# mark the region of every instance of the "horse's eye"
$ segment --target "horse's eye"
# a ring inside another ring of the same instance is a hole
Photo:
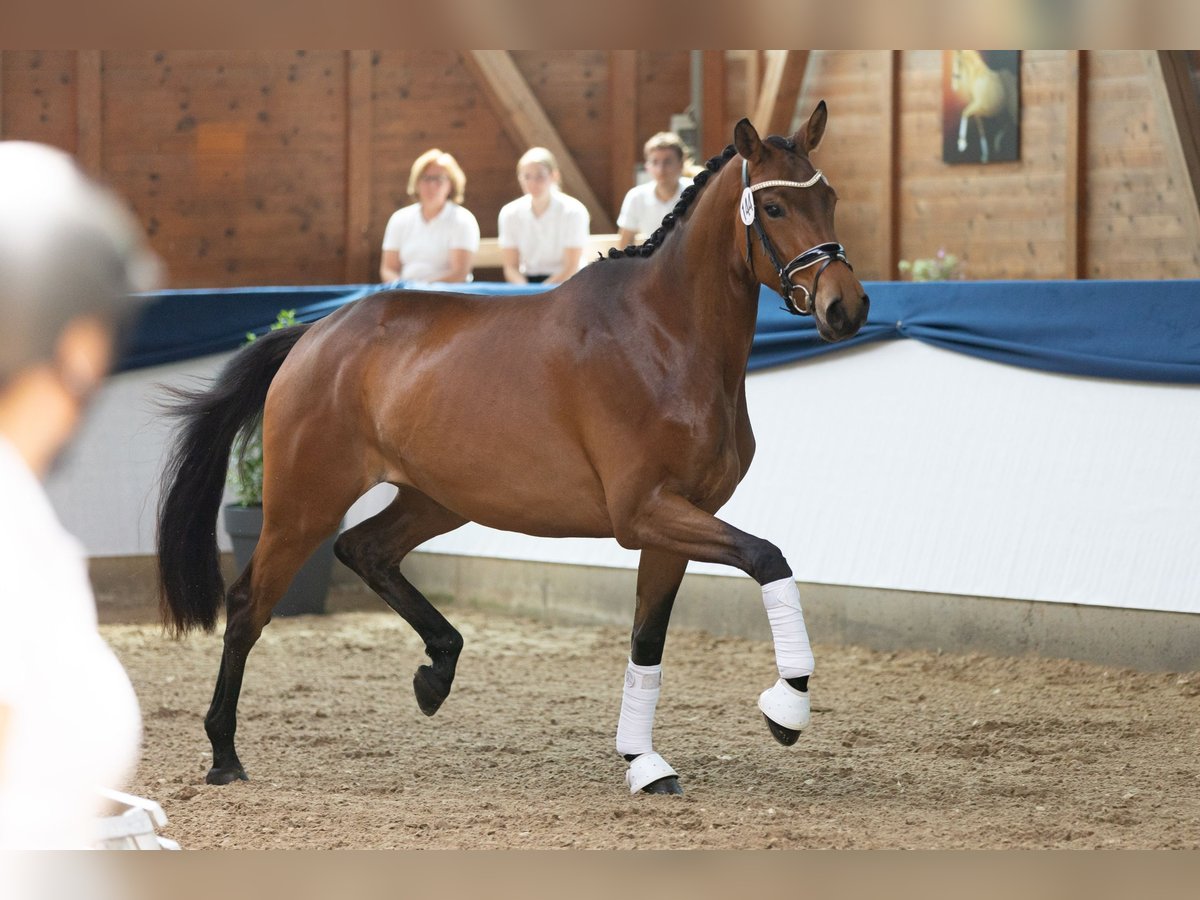
[[[780,218],[783,214],[783,210],[778,204],[768,204],[764,206],[764,210],[770,218]]]

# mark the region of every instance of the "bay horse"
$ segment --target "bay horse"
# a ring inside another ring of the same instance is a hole
[[[247,777],[235,748],[236,710],[247,657],[297,569],[364,492],[385,481],[399,489],[389,507],[340,535],[335,553],[420,634],[431,663],[416,670],[412,685],[420,710],[432,716],[448,696],[463,643],[459,633],[401,573],[400,563],[417,545],[469,522],[540,536],[614,537],[623,547],[641,550],[630,654],[616,739],[631,793],[680,793],[677,773],[652,749],[651,734],[669,616],[689,559],[725,564],[744,570],[762,586],[781,678],[758,701],[772,734],[789,745],[809,721],[808,686],[812,657],[792,570],[777,547],[714,517],[748,470],[755,448],[746,402],[744,377],[755,329],[760,283],[779,291],[791,312],[812,315],[820,334],[830,341],[851,337],[866,320],[869,302],[834,233],[835,192],[808,159],[824,133],[827,115],[823,100],[792,138],[761,138],[747,119],[736,124],[733,144],[710,161],[646,243],[615,250],[548,293],[504,298],[393,290],[364,297],[316,323],[270,332],[234,356],[210,388],[176,391],[170,410],[182,419],[162,479],[158,518],[160,603],[165,625],[177,633],[214,628],[223,594],[215,532],[228,458],[235,438],[262,417],[264,470],[263,525],[257,549],[227,594],[223,654],[205,726],[214,755],[207,782],[220,785]]]
[[[998,72],[990,68],[978,50],[953,50],[952,55],[951,87],[966,104],[961,114],[957,142],[958,152],[966,153],[968,122],[974,120],[980,144],[980,162],[987,163],[993,150],[1000,152],[1010,135],[1015,133],[1018,111],[1018,91],[1015,77],[1007,70]],[[990,140],[987,123],[991,123]]]

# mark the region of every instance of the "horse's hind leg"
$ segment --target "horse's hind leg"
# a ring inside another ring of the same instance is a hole
[[[335,530],[350,500],[342,504],[313,504],[305,509],[269,507],[260,538],[249,564],[227,593],[227,617],[222,658],[212,701],[205,719],[205,729],[213,748],[213,765],[205,778],[209,784],[224,784],[248,778],[235,750],[236,712],[247,657],[270,618],[271,611],[287,589],[296,572],[316,547]],[[313,507],[324,505],[328,514],[314,514]],[[289,498],[291,504],[299,498]]]
[[[637,598],[629,664],[627,669],[616,741],[617,749],[630,764],[627,780],[632,792],[642,791],[654,794],[682,794],[677,775],[652,748],[653,720],[661,683],[661,662],[670,615],[687,563],[686,557],[663,553],[648,548],[642,552],[638,568]]]
[[[425,715],[432,716],[449,694],[463,641],[458,632],[400,572],[400,563],[412,549],[429,539],[457,528],[467,521],[412,488],[402,487],[393,502],[381,512],[342,534],[335,544],[335,554],[383,598],[386,603],[406,620],[424,641],[432,665],[421,665],[414,676],[413,687],[419,707]]]

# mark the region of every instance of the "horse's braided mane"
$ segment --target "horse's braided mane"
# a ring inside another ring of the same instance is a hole
[[[641,245],[631,244],[622,249],[610,248],[607,258],[613,259],[633,256],[649,257],[661,244],[670,232],[683,217],[711,176],[719,170],[726,162],[738,153],[732,144],[707,161],[703,170],[694,177],[693,183],[682,191],[680,198],[671,212],[665,215],[660,226]],[[602,260],[606,258],[602,254],[598,257]]]

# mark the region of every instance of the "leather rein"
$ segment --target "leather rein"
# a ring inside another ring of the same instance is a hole
[[[806,182],[775,180],[764,181],[752,186],[749,177],[747,160],[743,159],[742,170],[743,190],[739,204],[739,212],[746,227],[747,263],[754,274],[751,228],[756,231],[766,254],[777,272],[780,284],[780,294],[786,303],[785,309],[796,315],[812,315],[819,279],[824,270],[835,261],[842,261],[852,270],[843,246],[837,242],[821,243],[799,254],[786,264],[782,263],[774,246],[768,237],[755,207],[754,192],[770,187],[783,187],[808,188],[825,179],[820,169]],[[791,280],[792,274],[819,264],[810,289],[801,284],[794,284]],[[792,294],[797,288],[804,292],[804,306],[798,305]]]

